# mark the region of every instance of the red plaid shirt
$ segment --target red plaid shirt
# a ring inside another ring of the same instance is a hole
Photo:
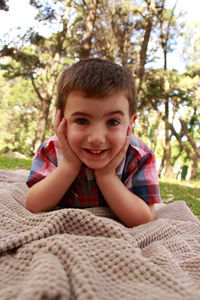
[[[140,140],[133,135],[132,135],[129,147],[125,156],[122,162],[118,167],[116,171],[116,174],[128,189],[142,199],[148,204],[152,204],[161,202],[159,190],[158,178],[157,173],[155,159],[153,152]],[[103,206],[107,206],[107,204],[103,197],[102,193],[98,187],[94,176],[94,172],[83,164],[77,177],[61,200],[59,205],[63,207],[74,208],[72,207],[81,208]],[[33,160],[32,168],[29,176],[27,180],[27,185],[30,187],[50,174],[62,161],[62,153],[56,136],[53,136],[41,144]]]

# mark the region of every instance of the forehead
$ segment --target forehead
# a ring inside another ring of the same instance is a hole
[[[77,110],[79,111],[94,110],[104,111],[104,112],[120,110],[125,114],[129,114],[129,103],[127,98],[124,92],[115,92],[111,94],[101,97],[96,96],[94,97],[86,97],[82,92],[78,91],[73,91],[67,96],[64,112],[67,113],[72,113]]]

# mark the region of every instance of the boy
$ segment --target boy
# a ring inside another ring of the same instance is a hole
[[[34,159],[32,167],[27,183],[30,188],[27,194],[26,207],[33,212],[47,211],[52,209],[56,206],[82,208],[108,205],[121,222],[128,227],[131,227],[154,220],[154,203],[160,203],[159,189],[154,154],[142,141],[131,135],[132,126],[136,118],[136,99],[133,79],[130,73],[118,65],[105,60],[89,58],[81,61],[64,70],[58,84],[58,91],[56,103],[55,129],[56,135],[45,141],[39,148]]]

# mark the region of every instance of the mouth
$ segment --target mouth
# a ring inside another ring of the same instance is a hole
[[[103,155],[106,151],[105,149],[103,150],[98,150],[88,149],[84,149],[87,153],[93,156],[94,156],[98,157]]]

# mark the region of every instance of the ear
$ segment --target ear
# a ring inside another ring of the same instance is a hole
[[[135,121],[136,121],[137,117],[137,114],[135,114],[131,116],[130,119],[130,126],[132,127],[133,126]]]
[[[60,111],[61,118],[63,118],[64,117],[62,109],[56,109]]]

